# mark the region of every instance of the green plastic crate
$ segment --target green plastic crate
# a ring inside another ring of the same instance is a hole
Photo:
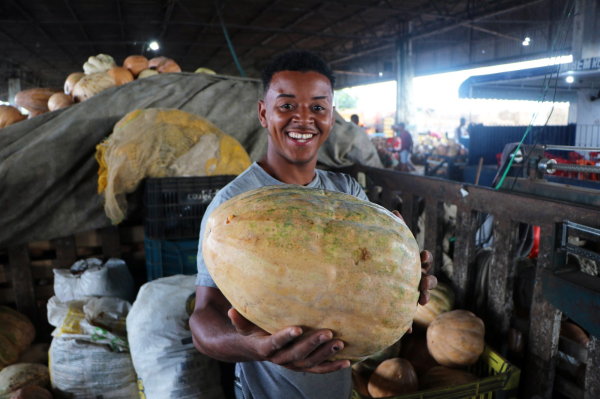
[[[466,370],[481,378],[477,381],[448,388],[431,389],[388,398],[392,399],[516,399],[518,395],[519,382],[521,370],[510,363],[488,346],[486,346],[483,353],[475,364],[467,368]],[[366,397],[353,390],[352,399],[367,399]]]

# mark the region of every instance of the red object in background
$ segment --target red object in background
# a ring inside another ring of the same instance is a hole
[[[393,138],[388,138],[386,143],[389,149],[395,151],[399,151],[401,147],[401,139],[398,137],[391,137]]]
[[[540,230],[540,226],[533,226],[534,236],[534,242],[528,258],[533,259],[538,257],[539,251]]]

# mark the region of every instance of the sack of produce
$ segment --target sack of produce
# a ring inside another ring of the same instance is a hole
[[[138,378],[140,397],[148,399],[163,399],[167,398],[188,399],[209,399],[224,398],[220,381],[219,365],[217,361],[197,351],[193,344],[192,337],[188,324],[189,316],[186,310],[186,302],[191,293],[195,293],[195,276],[178,275],[153,281],[142,286],[127,318],[127,328],[133,362]]]
[[[138,393],[135,373],[127,341],[125,321],[131,306],[128,302],[117,298],[108,297],[98,298],[89,298],[63,303],[56,297],[52,297],[48,303],[48,322],[56,328],[52,334],[54,337],[50,348],[49,363],[52,387],[55,398],[96,399],[100,397],[104,399],[115,399],[136,398]]]
[[[125,195],[134,191],[145,177],[203,176],[224,175],[239,175],[250,166],[250,157],[238,141],[220,130],[205,118],[179,110],[151,108],[132,112],[123,117],[115,126],[112,134],[107,141],[98,145],[96,157],[100,165],[98,184],[99,194],[105,189],[105,213],[115,223],[121,222],[125,216],[127,207]]]
[[[135,298],[135,288],[133,278],[130,273],[126,264],[123,260],[112,258],[105,263],[98,259],[92,258],[91,259],[81,260],[73,264],[70,269],[54,269],[55,278],[54,281],[54,289],[56,297],[62,302],[66,302],[81,299],[85,297],[116,297],[132,303]]]

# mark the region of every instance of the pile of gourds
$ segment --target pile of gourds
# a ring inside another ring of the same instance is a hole
[[[119,86],[140,78],[144,78],[161,73],[177,73],[182,71],[175,61],[166,57],[157,57],[149,60],[145,57],[140,55],[133,55],[126,58],[122,66],[118,66],[111,55],[99,54],[90,57],[83,67],[83,72],[74,72],[67,77],[63,89],[57,88],[37,88],[25,90],[18,93],[15,98],[15,103],[29,112],[29,116],[23,115],[18,108],[8,105],[0,105],[0,129],[28,118],[32,118],[38,115],[70,106],[76,103],[84,101],[97,94],[112,87]],[[196,73],[214,74],[215,72],[206,68],[197,68]]]
[[[484,338],[485,330],[483,321],[470,312],[463,310],[452,310],[454,305],[454,291],[448,286],[440,282],[435,289],[430,291],[431,295],[430,302],[424,306],[419,305],[414,321],[415,332],[402,338],[398,343],[364,361],[353,366],[353,379],[354,389],[365,397],[382,398],[400,395],[427,389],[446,388],[475,381],[479,378],[464,369],[468,366],[475,364],[484,350],[485,344]]]
[[[24,315],[6,306],[0,306],[0,399],[52,399],[52,394],[45,388],[49,388],[50,380],[48,367],[44,364],[48,364],[48,344],[39,344],[31,345],[35,337],[35,328],[29,319]]]

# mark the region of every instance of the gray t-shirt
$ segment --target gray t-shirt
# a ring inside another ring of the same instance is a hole
[[[265,399],[269,398],[278,399],[282,398],[291,399],[349,399],[352,393],[351,368],[344,369],[339,371],[322,375],[292,371],[270,362],[245,362],[236,364],[236,375],[240,378],[246,399]],[[285,184],[266,173],[257,163],[253,163],[247,170],[221,190],[217,194],[209,206],[202,220],[197,261],[198,265],[198,272],[196,285],[218,288],[207,270],[202,254],[202,240],[206,223],[212,211],[222,203],[240,194],[260,187]],[[358,183],[350,176],[338,173],[316,170],[316,176],[306,187],[319,188],[350,194],[367,201],[369,200]]]

